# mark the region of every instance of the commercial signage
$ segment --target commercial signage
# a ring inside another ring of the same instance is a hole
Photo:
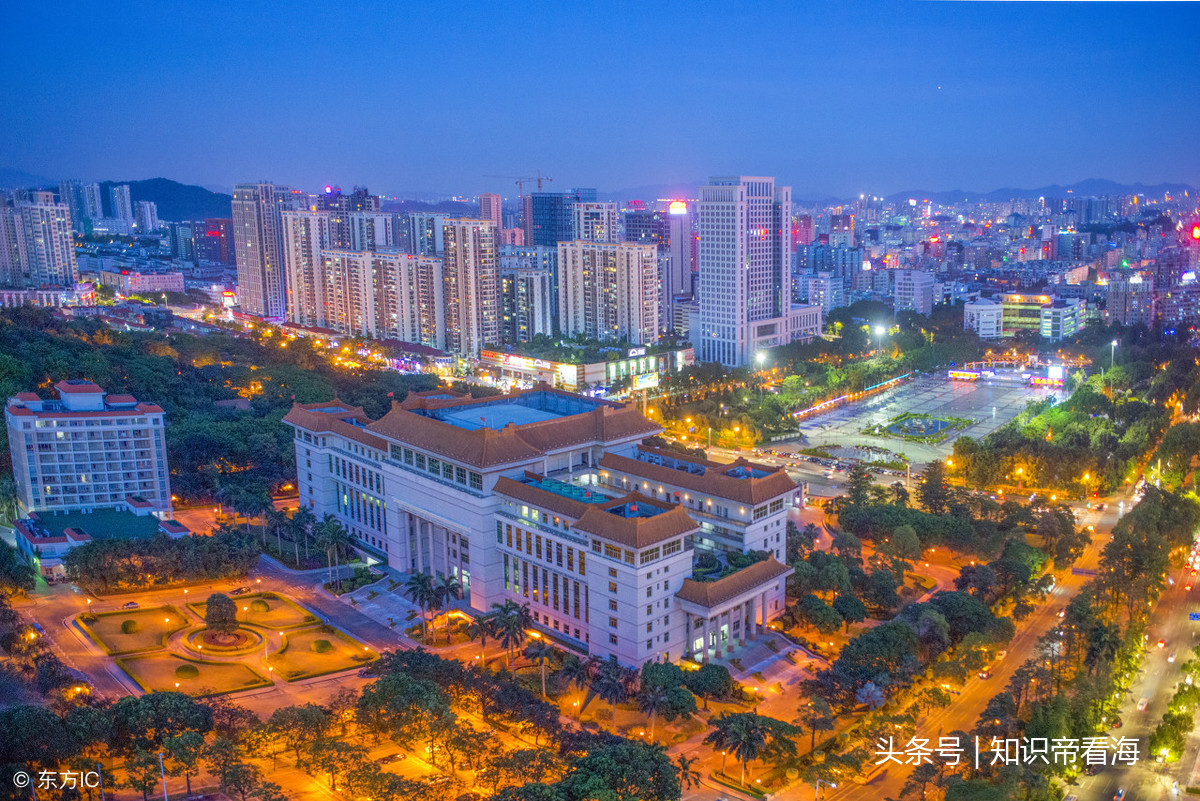
[[[658,373],[648,373],[632,376],[632,389],[636,391],[651,388],[659,387],[659,377]]]
[[[551,370],[555,368],[556,363],[550,361],[491,351],[481,351],[482,358],[498,362],[505,366],[523,370]]]
[[[628,350],[627,357],[630,358],[645,356],[648,350],[644,347],[638,347],[636,348],[632,348]]]

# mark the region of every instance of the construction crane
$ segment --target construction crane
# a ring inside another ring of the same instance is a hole
[[[519,195],[523,197],[523,183],[536,181],[538,190],[542,192],[543,182],[553,181],[553,178],[541,174],[539,169],[536,176],[487,175],[483,177],[502,178],[509,179],[514,181],[518,187]]]

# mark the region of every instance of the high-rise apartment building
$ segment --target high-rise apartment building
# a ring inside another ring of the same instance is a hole
[[[416,255],[433,256],[440,256],[443,252],[445,247],[444,238],[444,224],[449,217],[445,214],[429,213],[409,213],[406,221],[409,229],[408,240],[410,252]]]
[[[86,216],[83,190],[83,186],[79,180],[65,180],[60,182],[59,191],[60,202],[64,203],[67,207],[72,223],[73,230],[77,232],[84,232]]]
[[[5,414],[19,514],[23,517],[31,512],[80,511],[128,506],[130,502],[147,505],[155,513],[169,513],[172,509],[164,433],[164,412],[159,406],[141,402],[129,395],[107,395],[98,385],[86,380],[65,380],[57,383],[58,400],[46,400],[29,391],[8,399]]]
[[[98,220],[104,217],[101,187],[98,183],[86,184],[82,189],[84,206],[84,215],[89,220]]]
[[[832,310],[846,305],[842,281],[828,273],[818,273],[817,275],[807,278],[807,298],[809,303],[820,307],[825,314]]]
[[[652,344],[658,341],[660,317],[660,302],[658,276],[658,251],[655,246],[626,243],[611,244],[576,241],[558,244],[560,330],[567,335],[581,334],[600,340],[624,340],[637,344]]]
[[[208,218],[193,225],[193,241],[196,259],[226,264],[230,264],[234,262],[233,221],[228,218]]]
[[[934,281],[933,276],[926,272],[914,270],[896,270],[895,275],[894,300],[894,312],[909,310],[925,316],[931,315],[934,301]]]
[[[110,190],[110,199],[112,212],[111,217],[115,219],[123,220],[133,224],[135,220],[131,198],[130,187],[126,185],[113,185]]]
[[[446,349],[457,354],[476,357],[485,346],[500,343],[502,317],[496,229],[490,221],[467,219],[446,219],[443,224],[445,300]]]
[[[151,201],[137,201],[134,208],[134,220],[135,226],[139,233],[146,233],[158,230],[160,226],[157,211],[157,204]]]
[[[281,213],[282,251],[286,276],[288,321],[305,326],[326,326],[328,307],[325,296],[327,282],[323,272],[323,251],[331,247],[331,215],[325,211],[305,210],[286,210]]]
[[[1152,326],[1156,315],[1156,299],[1154,278],[1138,273],[1110,276],[1107,286],[1107,304],[1106,311],[1109,324]]]
[[[504,229],[502,202],[502,196],[498,194],[488,193],[483,193],[478,197],[480,207],[479,218],[491,221],[498,232]]]
[[[699,269],[700,331],[689,333],[700,359],[737,367],[751,362],[757,350],[819,333],[819,309],[816,330],[811,326],[811,309],[802,314],[792,307],[791,274],[791,187],[776,187],[772,177],[714,177],[708,186],[701,187],[697,209],[699,229],[698,265]]]
[[[551,269],[532,265],[502,266],[500,270],[503,317],[502,336],[505,343],[529,342],[538,334],[551,335],[553,331],[551,315],[553,287]]]
[[[55,202],[54,194],[49,191],[34,191],[13,206],[0,207],[0,283],[15,287],[72,286],[76,281],[77,271],[71,220],[67,204]]]
[[[834,247],[851,247],[854,243],[854,216],[850,214],[835,214],[830,216],[830,227],[829,244]]]
[[[335,250],[321,250],[320,268],[322,311],[316,318],[315,325],[329,328],[348,335],[376,339],[393,339],[439,349],[445,348],[444,279],[441,259],[410,255],[394,249],[379,252]]]
[[[619,242],[619,214],[616,202],[578,202],[572,204],[573,238],[577,240],[610,243]]]
[[[282,211],[290,206],[289,191],[284,187],[266,183],[248,183],[235,185],[232,203],[234,226],[235,255],[238,279],[238,300],[243,310],[251,314],[272,319],[282,319],[287,313],[287,290],[282,248]]]
[[[692,213],[686,201],[676,200],[669,204],[667,215],[668,223],[668,259],[663,263],[662,286],[662,297],[663,331],[678,331],[682,326],[682,321],[676,319],[676,302],[693,296],[694,288],[695,238],[692,231]]]

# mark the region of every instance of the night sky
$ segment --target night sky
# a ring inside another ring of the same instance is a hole
[[[1200,181],[1200,5],[1192,3],[755,3],[734,14],[729,2],[357,3],[329,1],[279,3],[7,3],[0,33],[0,165],[54,178],[131,179],[161,176],[209,186],[262,179],[302,186],[367,184],[375,192],[516,192],[515,185],[484,174],[529,174],[539,168],[556,179],[551,189],[593,185],[606,192],[649,185],[693,183],[713,174],[773,174],[802,196],[1035,186],[1101,177],[1124,182]]]

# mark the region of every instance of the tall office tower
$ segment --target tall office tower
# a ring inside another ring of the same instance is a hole
[[[373,211],[354,211],[347,214],[345,223],[348,236],[348,249],[358,251],[373,251],[397,246],[397,218],[395,214]]]
[[[1148,327],[1153,324],[1156,314],[1155,284],[1153,278],[1137,273],[1127,273],[1117,276],[1110,276],[1107,286],[1107,303],[1106,310],[1109,324],[1134,325],[1141,324]]]
[[[129,185],[116,185],[110,188],[110,197],[112,213],[111,218],[127,221],[132,225],[135,221]]]
[[[658,342],[660,305],[658,273],[658,254],[656,246],[625,243],[614,244],[576,241],[560,243],[558,247],[560,328],[564,335],[582,334],[600,340],[624,340],[637,344],[652,344]]]
[[[577,240],[612,243],[619,241],[619,214],[616,202],[577,202],[572,205],[573,237]]]
[[[284,318],[287,308],[287,294],[286,279],[282,257],[282,210],[290,206],[290,193],[288,188],[267,183],[247,183],[235,185],[232,205],[239,302],[243,310],[254,315],[270,318]]]
[[[894,312],[909,310],[928,317],[931,313],[934,301],[933,295],[934,283],[933,276],[926,272],[915,270],[897,270],[895,275],[894,300]]]
[[[548,268],[522,264],[517,266],[502,266],[500,270],[503,314],[502,335],[506,343],[527,342],[539,334],[553,334],[551,315],[552,274]],[[502,264],[509,260],[501,257]]]
[[[172,507],[164,435],[164,411],[156,404],[140,402],[131,395],[107,394],[92,381],[73,379],[55,383],[58,400],[46,400],[29,391],[9,399],[5,412],[18,508],[22,518],[34,511],[66,512],[125,506],[132,498],[149,504],[151,511],[170,514]]]
[[[71,218],[73,231],[85,232],[85,209],[83,187],[79,180],[65,180],[60,183],[59,191],[60,201],[67,206]]]
[[[750,363],[759,347],[784,344],[796,335],[791,322],[790,224],[791,214],[791,187],[776,187],[772,177],[714,177],[708,186],[701,187],[697,211],[700,235],[698,253],[700,309],[700,332],[690,334],[702,361],[718,361],[730,367]]]
[[[449,215],[430,213],[409,213],[407,219],[409,252],[415,255],[434,256],[440,256],[445,249],[444,236],[444,226]]]
[[[489,221],[466,219],[445,219],[443,223],[446,349],[453,353],[476,357],[485,346],[497,344],[501,341],[501,301],[495,226]]]
[[[171,254],[175,259],[194,260],[202,258],[196,246],[198,224],[187,222],[177,223],[171,222],[166,225],[170,244]]]
[[[233,220],[226,218],[209,218],[194,224],[194,241],[197,259],[225,264],[233,264]]]
[[[658,246],[666,246],[670,240],[670,222],[668,218],[668,214],[662,211],[649,210],[644,209],[628,209],[622,212],[623,241],[644,244],[652,244]]]
[[[575,196],[570,193],[558,193],[538,192],[528,195],[529,207],[525,244],[537,246],[557,246],[558,243],[572,240],[574,236],[574,223],[572,213]]]
[[[813,219],[811,215],[804,214],[795,216],[793,223],[793,246],[796,247],[812,244],[814,237]]]
[[[158,230],[160,226],[157,211],[157,207],[155,203],[150,201],[137,201],[134,210],[134,214],[135,226],[140,233],[145,233]]]
[[[681,329],[683,320],[676,320],[676,300],[691,297],[693,293],[694,239],[692,232],[692,216],[686,201],[671,201],[668,210],[669,238],[668,247],[668,256],[662,276],[662,302],[663,330],[676,331]]]
[[[493,223],[497,231],[501,231],[504,227],[502,204],[502,196],[497,194],[489,193],[479,194],[479,204],[480,208],[479,219],[489,220]]]
[[[281,213],[282,249],[287,291],[287,320],[305,326],[329,326],[326,318],[327,307],[325,295],[326,285],[322,271],[323,250],[331,248],[331,216],[328,212],[308,210],[286,210]]]
[[[82,189],[84,205],[84,214],[87,219],[92,220],[98,220],[104,217],[101,187],[98,183],[86,184]]]
[[[0,225],[0,251],[4,251],[0,258],[0,280],[11,286],[24,287],[61,287],[74,285],[77,277],[76,261],[71,221],[67,204],[55,202],[53,191],[35,191],[11,207],[0,208],[0,217],[6,218]]]
[[[829,244],[835,247],[839,246],[848,247],[853,246],[854,232],[854,216],[850,214],[835,214],[830,216],[830,229]]]

